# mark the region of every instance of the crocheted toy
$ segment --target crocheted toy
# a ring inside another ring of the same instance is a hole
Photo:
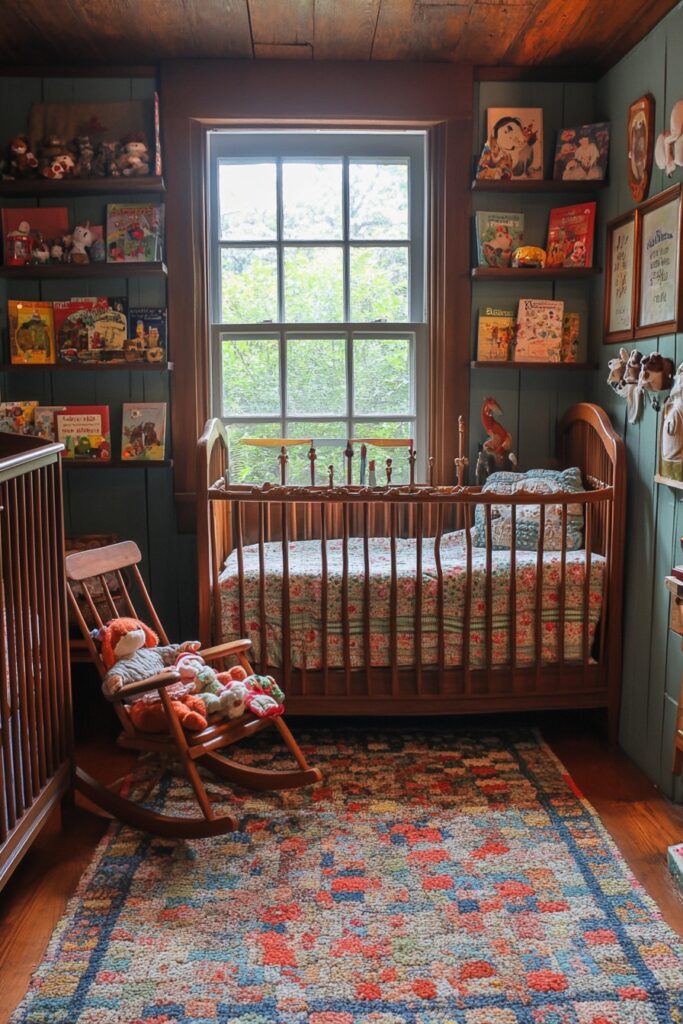
[[[110,620],[101,629],[93,631],[93,638],[100,641],[102,660],[107,671],[102,684],[103,692],[109,697],[113,696],[126,684],[146,679],[172,667],[179,653],[197,651],[200,646],[199,641],[188,641],[183,643],[159,646],[158,637],[148,626],[139,620],[127,616]]]
[[[217,715],[231,719],[240,717],[247,709],[258,717],[268,717],[284,713],[284,694],[271,676],[248,675],[242,666],[236,666],[224,672],[215,673],[197,653],[183,653],[176,659],[176,667],[184,681],[194,680],[195,692],[204,702],[207,715]]]
[[[206,715],[218,715],[226,717],[237,717],[229,715],[229,706],[231,702],[228,698],[226,687],[216,672],[196,653],[181,653],[176,660],[176,668],[184,681],[193,683],[195,692],[203,702]]]

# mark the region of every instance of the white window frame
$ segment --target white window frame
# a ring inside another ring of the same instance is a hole
[[[424,479],[426,467],[427,423],[428,333],[426,319],[426,171],[427,137],[426,132],[306,130],[279,131],[246,129],[208,132],[210,283],[210,389],[212,413],[226,424],[279,423],[281,436],[295,436],[287,431],[289,422],[346,422],[346,437],[370,432],[374,422],[410,422],[417,455],[418,478]],[[349,255],[353,246],[407,246],[409,255],[409,320],[393,323],[374,321],[366,323],[341,322],[301,323],[297,322],[221,323],[220,292],[221,249],[225,247],[276,248],[278,264],[278,311],[283,311],[283,252],[287,247],[308,246],[344,246],[344,311],[348,317],[350,300]],[[222,242],[219,236],[218,168],[221,160],[249,160],[261,157],[277,161],[278,215],[281,210],[282,158],[343,158],[343,240],[283,239],[279,214],[276,240]],[[349,236],[348,185],[348,159],[406,159],[409,166],[409,238],[353,241]],[[288,414],[286,383],[287,338],[312,336],[342,338],[346,340],[347,404],[345,415]],[[225,415],[223,407],[222,340],[227,337],[279,338],[281,415]],[[409,414],[353,414],[353,341],[355,337],[382,338],[410,338],[411,360],[411,406]]]

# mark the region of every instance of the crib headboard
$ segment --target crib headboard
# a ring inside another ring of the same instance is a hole
[[[579,466],[588,487],[593,479],[618,489],[622,505],[626,471],[624,442],[614,429],[605,411],[597,405],[590,403],[579,403],[569,408],[558,425],[558,455],[564,466]]]

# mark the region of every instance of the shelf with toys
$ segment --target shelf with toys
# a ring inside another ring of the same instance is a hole
[[[22,364],[0,363],[0,373],[42,373],[55,371],[60,372],[84,372],[107,373],[119,371],[134,372],[150,372],[161,373],[173,371],[173,363],[149,363],[138,361],[122,361],[105,363],[95,362],[43,364]]]
[[[0,180],[0,197],[13,198],[72,198],[102,195],[135,195],[143,193],[162,194],[166,191],[162,176],[150,175],[143,177],[108,176],[97,178],[64,178],[55,180],[43,178],[30,178],[14,180]]]
[[[532,279],[553,280],[584,279],[599,275],[602,270],[598,267],[501,267],[477,266],[472,268],[471,275],[473,279],[502,279],[515,280]]]
[[[597,364],[586,362],[567,362],[503,360],[474,360],[470,362],[471,369],[501,369],[528,370],[565,370],[584,371],[598,369]]]
[[[167,268],[163,261],[148,262],[90,262],[83,264],[60,262],[41,264],[29,264],[17,266],[0,265],[0,274],[1,278],[28,280],[82,278],[96,277],[103,278],[107,277],[166,276]]]

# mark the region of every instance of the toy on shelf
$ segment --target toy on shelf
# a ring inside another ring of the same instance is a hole
[[[494,469],[515,468],[517,460],[512,450],[512,437],[509,431],[499,422],[495,419],[495,415],[502,415],[503,411],[494,397],[486,397],[482,405],[481,420],[489,439],[483,442],[481,455],[487,458],[487,473]],[[478,477],[482,471],[478,461],[475,472]]]
[[[121,152],[117,160],[117,165],[121,174],[125,176],[141,176],[149,174],[149,151],[146,139],[143,133],[133,133],[122,140]]]
[[[546,251],[540,247],[534,246],[521,246],[514,250],[511,261],[511,266],[515,268],[538,268],[543,269],[546,264]]]
[[[90,256],[88,251],[95,241],[95,234],[90,228],[89,221],[84,225],[79,225],[75,227],[71,235],[66,237],[67,249],[66,259],[69,262],[82,265],[90,263]]]
[[[28,140],[25,136],[20,135],[12,139],[9,145],[9,153],[10,155],[9,166],[10,175],[14,178],[20,179],[32,177],[38,166],[38,161],[33,153],[31,152]]]

